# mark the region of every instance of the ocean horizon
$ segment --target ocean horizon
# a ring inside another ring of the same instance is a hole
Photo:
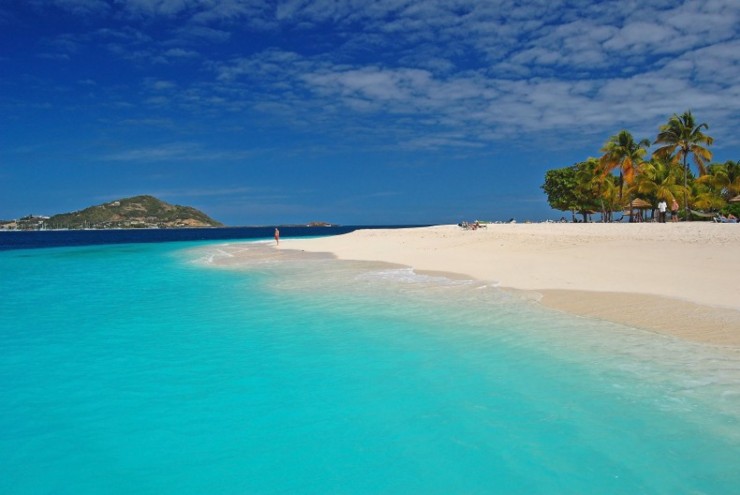
[[[325,256],[272,248],[268,231],[246,239],[177,239],[79,245],[0,248],[0,473],[0,493],[24,494],[173,493],[563,493],[635,494],[732,493],[740,484],[740,358],[735,350],[690,342],[629,327],[553,311],[493,284],[416,273],[413,269],[376,263],[341,261]]]
[[[321,226],[278,225],[274,226],[247,226],[147,229],[143,228],[121,229],[78,229],[38,230],[0,230],[0,250],[24,249],[114,244],[201,241],[264,239],[272,238],[275,227],[279,227],[284,237],[303,237],[337,235],[351,232],[358,229],[371,229],[417,227],[422,225],[343,225]]]

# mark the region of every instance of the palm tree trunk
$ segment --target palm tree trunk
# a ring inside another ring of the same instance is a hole
[[[686,215],[685,219],[687,222],[690,218],[688,204],[688,198],[687,179],[688,165],[687,160],[688,152],[684,152],[684,205],[685,215]]]
[[[601,183],[597,183],[597,196],[599,197],[600,201],[601,210],[602,218],[602,223],[606,223],[606,211],[603,197],[601,191]]]

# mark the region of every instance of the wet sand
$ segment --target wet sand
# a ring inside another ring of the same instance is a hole
[[[283,239],[279,248],[330,253],[340,259],[377,261],[409,266],[418,271],[456,274],[523,291],[548,307],[586,317],[603,319],[708,344],[740,347],[740,240],[740,224],[687,223],[601,224],[495,224],[476,230],[467,230],[451,225],[409,229],[363,230],[340,236],[310,239]]]

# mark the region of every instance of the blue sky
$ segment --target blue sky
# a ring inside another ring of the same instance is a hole
[[[624,128],[651,141],[670,115],[691,109],[698,121],[710,124],[715,161],[740,160],[740,4],[737,0],[649,1],[324,0],[3,0],[0,4],[0,218],[59,213],[137,194],[152,194],[168,202],[195,206],[229,225],[297,223],[319,220],[348,224],[452,223],[465,219],[558,219],[562,213],[550,210],[540,189],[545,171],[596,156],[608,137]]]

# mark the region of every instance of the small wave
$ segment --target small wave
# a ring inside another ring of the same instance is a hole
[[[418,273],[412,268],[395,268],[393,269],[375,270],[361,274],[356,277],[359,280],[374,280],[395,282],[407,284],[418,284],[454,287],[459,287],[461,286],[468,287],[472,286],[477,283],[471,279],[455,279],[439,275],[433,275]]]
[[[233,258],[238,253],[242,251],[248,250],[248,248],[244,249],[227,249],[233,245],[230,244],[225,244],[221,246],[210,246],[206,248],[197,248],[194,252],[201,255],[190,260],[191,263],[198,264],[214,264],[218,259]]]

